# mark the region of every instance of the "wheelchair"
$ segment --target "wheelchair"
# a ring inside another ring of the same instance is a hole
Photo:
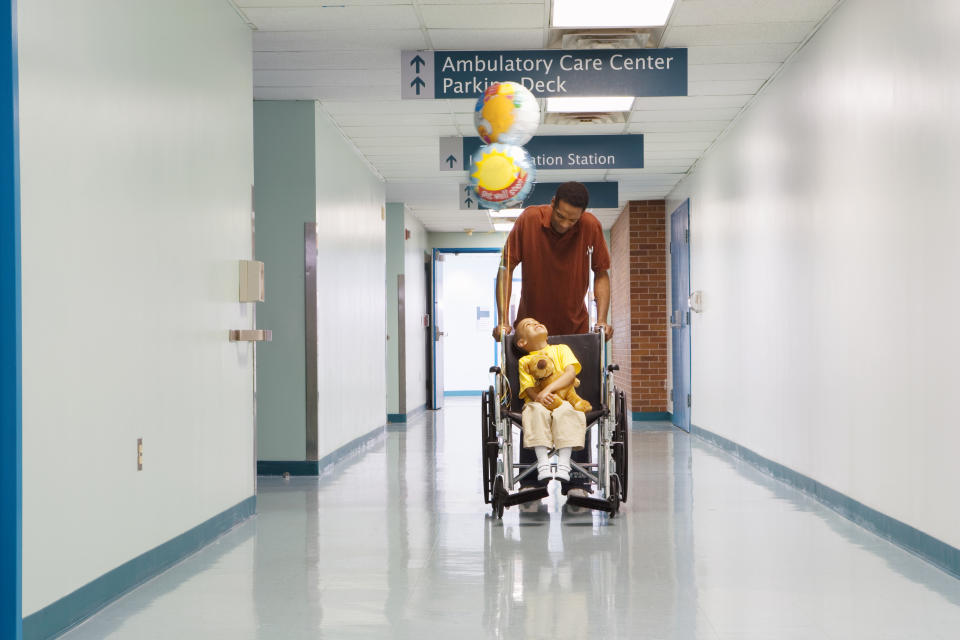
[[[591,403],[594,409],[586,413],[587,434],[586,447],[591,451],[589,463],[583,464],[571,461],[573,471],[584,475],[599,497],[567,496],[568,504],[604,512],[614,517],[627,499],[628,477],[628,427],[624,392],[616,388],[613,381],[613,372],[619,370],[618,364],[606,364],[605,336],[601,333],[549,336],[549,344],[568,344],[581,364],[579,395]],[[514,431],[519,435],[522,430],[521,414],[524,402],[517,394],[519,387],[518,363],[522,355],[513,346],[514,335],[510,334],[500,339],[501,366],[490,367],[490,373],[495,374],[495,382],[482,395],[482,465],[485,504],[491,504],[494,517],[501,519],[505,508],[548,497],[547,487],[519,489],[522,479],[537,472],[536,464],[514,463],[514,452],[523,441],[514,441]]]

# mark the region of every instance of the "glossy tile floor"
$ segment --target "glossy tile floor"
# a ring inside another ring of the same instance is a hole
[[[233,529],[213,544],[118,601],[62,637],[72,640],[113,638],[244,639],[456,638],[561,639],[599,638],[772,640],[953,639],[960,637],[960,582],[720,451],[663,423],[633,431],[629,501],[618,516],[566,513],[561,496],[553,495],[531,515],[510,508],[501,522],[491,518],[481,495],[479,455],[479,398],[451,398],[445,409],[399,426],[323,478],[260,478],[257,516]]]

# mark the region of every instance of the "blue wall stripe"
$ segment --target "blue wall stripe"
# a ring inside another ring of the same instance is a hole
[[[672,414],[669,412],[632,412],[632,421],[672,421]]]
[[[52,637],[79,623],[114,600],[167,569],[208,544],[240,522],[252,516],[256,509],[256,497],[252,496],[182,534],[129,561],[46,607],[26,617],[23,621],[23,637],[27,640],[39,640]]]
[[[22,604],[22,434],[20,225],[18,97],[17,1],[10,0],[8,11],[0,12],[0,30],[5,44],[0,55],[0,188],[0,313],[0,639],[19,640],[22,636],[21,608]]]
[[[728,452],[762,471],[810,496],[854,523],[892,542],[952,575],[960,579],[960,550],[937,539],[911,526],[867,506],[811,478],[764,457],[745,447],[700,427],[692,425],[692,433],[703,440]]]
[[[455,397],[482,396],[483,390],[460,390],[448,391],[444,390],[444,396]]]
[[[393,423],[405,423],[407,420],[407,415],[404,413],[397,413],[395,414],[387,414],[387,420],[388,424]]]
[[[380,426],[366,434],[358,437],[317,461],[273,461],[257,460],[257,475],[282,475],[286,473],[293,475],[308,475],[312,476],[321,475],[330,467],[343,459],[361,451],[386,433],[386,426]]]

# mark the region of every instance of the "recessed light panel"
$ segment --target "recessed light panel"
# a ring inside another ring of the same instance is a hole
[[[675,0],[553,0],[552,27],[559,28],[601,27],[640,27],[665,25]]]

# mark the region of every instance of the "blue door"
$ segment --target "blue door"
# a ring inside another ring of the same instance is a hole
[[[672,421],[674,425],[688,432],[690,431],[690,421],[691,393],[690,388],[691,368],[689,310],[690,281],[689,264],[689,200],[687,200],[671,214],[671,309],[670,320],[672,344],[673,391],[672,395],[673,405]]]

